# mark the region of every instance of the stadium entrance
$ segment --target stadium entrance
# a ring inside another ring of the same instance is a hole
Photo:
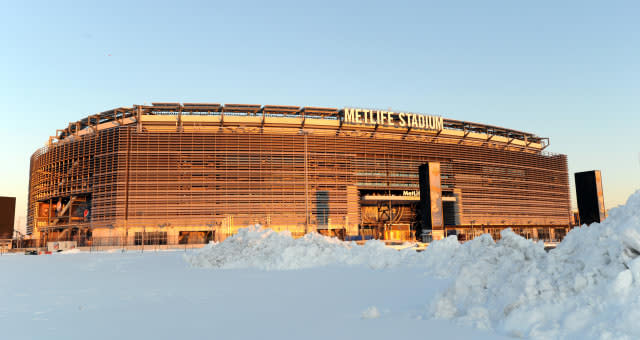
[[[360,190],[361,220],[362,221],[360,233],[365,238],[372,238],[390,240],[410,240],[415,238],[415,233],[417,220],[416,215],[417,208],[420,198],[417,191],[377,190]]]

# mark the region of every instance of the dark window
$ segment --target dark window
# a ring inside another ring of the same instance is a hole
[[[316,194],[317,203],[316,204],[316,208],[317,222],[318,226],[328,226],[329,210],[329,191],[317,191]]]

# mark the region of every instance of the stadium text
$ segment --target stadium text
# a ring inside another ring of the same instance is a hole
[[[344,108],[344,123],[355,124],[364,124],[388,126],[399,127],[408,127],[422,129],[439,131],[443,129],[443,118],[438,116],[433,116],[411,113],[399,112],[399,113],[388,111],[349,108]]]

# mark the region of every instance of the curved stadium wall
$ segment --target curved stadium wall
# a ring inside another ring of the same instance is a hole
[[[220,239],[241,227],[257,223],[278,230],[290,230],[295,236],[314,230],[344,237],[367,234],[382,238],[411,238],[421,227],[420,178],[418,168],[423,164],[439,164],[442,202],[443,228],[432,227],[441,238],[450,229],[467,236],[476,228],[493,233],[507,226],[527,233],[568,227],[570,210],[567,157],[543,152],[549,140],[528,133],[487,125],[416,114],[374,110],[234,104],[201,104],[155,103],[151,105],[118,108],[89,116],[62,129],[31,156],[28,211],[28,231],[37,238],[60,239],[81,235],[134,235],[155,230],[184,235],[190,232],[211,232],[207,238]]]

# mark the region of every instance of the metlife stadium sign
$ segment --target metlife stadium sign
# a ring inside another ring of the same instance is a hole
[[[379,125],[381,126],[414,128],[418,129],[440,131],[443,129],[443,118],[439,116],[435,116],[401,112],[352,108],[344,108],[344,123],[360,125]]]

